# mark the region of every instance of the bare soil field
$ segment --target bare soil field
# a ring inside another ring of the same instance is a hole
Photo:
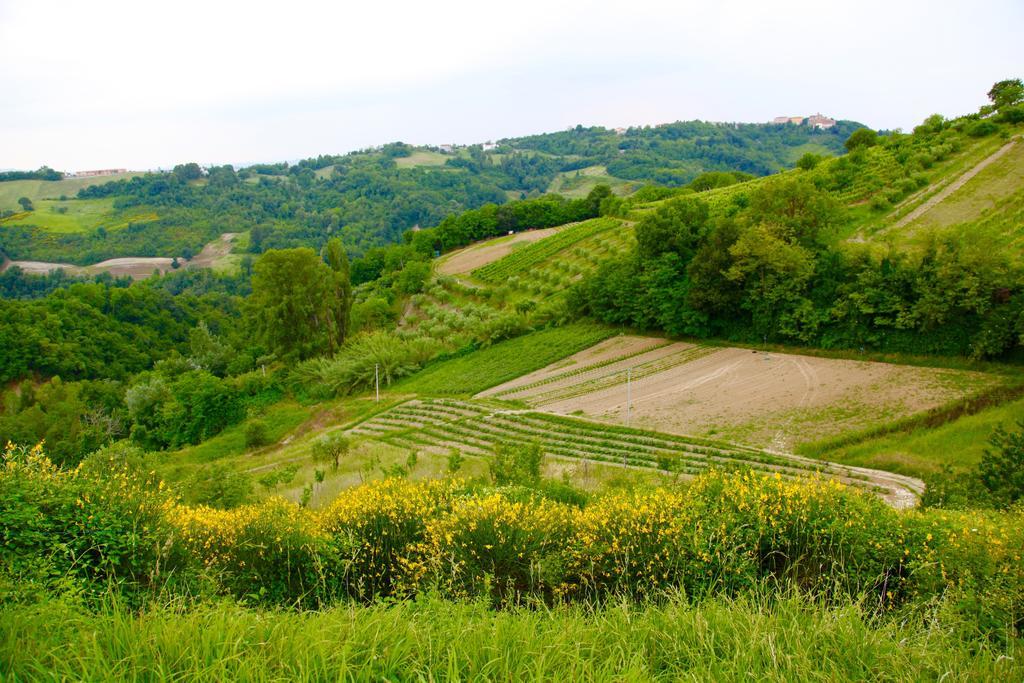
[[[553,234],[564,226],[524,231],[514,235],[491,240],[470,246],[452,253],[439,261],[436,269],[439,274],[446,275],[455,275],[468,273],[474,270],[497,260],[509,254],[516,246],[540,240]]]
[[[499,395],[503,398],[518,398],[520,393],[525,397],[533,394],[530,389],[537,385],[543,384],[545,389],[577,383],[583,378],[612,371],[621,364],[640,354],[648,354],[647,358],[659,355],[650,352],[672,345],[661,338],[630,335],[621,335],[606,340],[544,368],[478,394],[480,398]]]
[[[930,409],[994,384],[997,378],[981,373],[763,352],[732,348],[702,347],[680,343],[661,347],[580,374],[559,376],[555,365],[533,374],[548,381],[524,382],[522,378],[485,392],[498,398],[519,399],[546,412],[580,415],[606,422],[624,424],[627,419],[627,368],[631,368],[629,426],[677,434],[711,437],[777,451],[789,451],[797,444],[877,425]]]

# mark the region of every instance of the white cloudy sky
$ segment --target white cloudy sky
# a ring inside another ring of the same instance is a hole
[[[239,164],[338,153],[395,140],[417,143],[471,142],[563,128],[578,123],[614,126],[690,119],[764,121],[778,115],[820,112],[881,128],[910,127],[931,113],[958,114],[978,108],[993,81],[1024,75],[1024,4],[1021,0],[832,2],[641,0],[609,2],[558,0],[394,2],[390,0],[350,1],[178,0],[160,3],[143,0],[0,0],[0,168],[33,168],[46,164],[65,171],[115,166],[142,169],[190,161]]]

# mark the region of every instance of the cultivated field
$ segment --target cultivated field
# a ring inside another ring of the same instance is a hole
[[[740,466],[790,479],[811,476],[831,478],[878,493],[896,507],[911,507],[923,489],[919,481],[903,476],[845,466],[706,439],[673,435],[596,423],[548,413],[509,409],[496,404],[442,399],[423,399],[408,401],[377,415],[348,431],[351,435],[378,440],[405,449],[441,453],[453,448],[470,455],[487,456],[499,445],[537,443],[549,458],[575,464],[575,477],[587,480],[587,466],[611,465],[633,470],[648,470],[677,473],[687,478],[713,467]]]
[[[395,163],[398,168],[412,168],[422,166],[443,166],[449,158],[455,158],[451,156],[438,152],[434,152],[427,150],[418,150],[405,157],[398,157],[394,159]]]
[[[576,259],[588,260],[581,246],[592,241],[603,246],[633,232],[619,220],[607,217],[601,217],[563,226],[557,233],[545,235],[546,239],[538,240],[477,268],[472,273],[473,277],[485,282],[496,285],[508,284],[516,289],[529,284],[537,285],[534,293],[549,293],[568,284],[582,272],[577,266]],[[550,273],[555,276],[554,281],[546,275]],[[541,287],[542,282],[551,286],[546,288]],[[551,268],[559,272],[551,273]]]
[[[172,270],[173,257],[123,257],[106,260],[87,266],[79,266],[63,263],[19,260],[6,262],[0,271],[15,265],[28,273],[42,275],[54,270],[63,269],[74,275],[93,275],[103,273],[109,273],[116,277],[129,276],[136,280],[148,278],[155,270],[164,273]],[[209,243],[190,262],[180,261],[184,267],[195,268],[208,268],[230,267],[231,263],[230,251],[234,240],[239,233],[223,233],[219,239]]]
[[[831,359],[672,342],[641,337],[618,337],[529,375],[484,391],[478,396],[520,401],[550,413],[582,415],[605,422],[623,424],[627,421],[627,374],[631,375],[629,416],[630,426],[678,434],[710,437],[786,452],[800,443],[881,424],[939,406],[994,384],[997,379],[981,373],[903,366],[882,363]]]
[[[144,223],[157,220],[158,216],[150,210],[139,211],[127,216],[121,215],[114,218],[113,198],[96,199],[40,200],[34,202],[35,211],[21,212],[0,221],[0,230],[4,226],[32,226],[50,233],[77,233],[90,232],[102,227],[109,232],[125,229],[131,223]]]
[[[573,198],[584,197],[599,184],[604,184],[610,186],[614,193],[620,195],[626,195],[636,190],[642,184],[621,179],[610,175],[604,166],[596,165],[573,171],[568,171],[560,173],[554,178],[548,188],[548,192],[560,194],[564,196]]]
[[[503,258],[516,249],[526,244],[538,241],[554,234],[566,226],[525,231],[512,235],[489,240],[455,251],[439,260],[436,266],[436,271],[443,275],[455,275],[468,273],[476,269]]]
[[[80,189],[122,179],[128,179],[143,174],[132,172],[131,173],[97,177],[69,178],[57,181],[33,180],[21,180],[0,182],[0,209],[20,210],[17,200],[21,197],[27,197],[35,203],[41,200],[52,199],[57,199],[62,196],[74,197]]]

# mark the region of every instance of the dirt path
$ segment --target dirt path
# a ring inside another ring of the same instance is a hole
[[[890,230],[902,228],[918,219],[958,190],[987,167],[1011,150],[1019,138],[1013,138],[998,150],[981,161],[926,201],[888,228]]]
[[[205,245],[198,255],[188,262],[188,268],[212,268],[216,261],[228,255],[232,248],[234,239],[238,236],[239,233],[223,233],[218,240],[211,241]]]

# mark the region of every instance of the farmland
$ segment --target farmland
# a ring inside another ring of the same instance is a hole
[[[500,259],[532,242],[544,239],[564,228],[556,227],[523,231],[509,236],[488,240],[451,253],[441,258],[435,265],[436,272],[443,275],[454,275],[468,273]]]
[[[15,265],[28,273],[41,275],[56,269],[63,269],[74,275],[89,275],[108,273],[115,277],[127,276],[137,280],[149,277],[155,272],[164,273],[172,270],[174,257],[123,257],[110,259],[86,266],[80,266],[72,264],[23,260],[11,261],[3,265],[4,269]],[[235,268],[240,257],[231,254],[232,244],[236,237],[237,233],[224,233],[219,239],[209,243],[190,261],[179,261],[183,266],[191,268],[211,268],[222,271],[230,271]]]
[[[20,212],[0,222],[0,231],[6,226],[32,226],[47,232],[60,233],[81,233],[93,231],[101,227],[108,231],[124,230],[131,223],[144,223],[157,220],[157,214],[151,211],[140,211],[123,215],[114,213],[113,199],[91,199],[87,200],[73,199],[71,200],[40,200],[35,203],[35,210],[30,212]]]
[[[558,414],[581,414],[598,420],[622,423],[626,419],[627,375],[631,378],[630,425],[674,433],[698,435],[786,451],[803,442],[896,419],[932,408],[999,382],[998,378],[978,373],[846,360],[828,359],[679,342],[671,343],[633,338],[614,355],[591,350],[517,380],[483,392],[481,396],[520,401]]]
[[[108,176],[73,178],[52,181],[42,180],[17,180],[0,182],[0,210],[20,210],[17,200],[22,197],[27,197],[34,203],[44,200],[58,200],[62,197],[74,197],[80,189],[118,180],[133,178],[141,173],[127,173]]]
[[[512,277],[539,277],[537,267],[565,251],[573,247],[605,233],[627,232],[628,228],[623,226],[622,222],[611,218],[598,218],[563,228],[551,236],[518,249],[500,259],[478,268],[472,273],[475,278],[494,284],[500,284]],[[561,261],[567,268],[572,266],[572,260]]]
[[[428,167],[435,166],[443,166],[446,162],[451,157],[442,153],[425,150],[416,150],[407,156],[395,158],[395,164],[400,168]]]
[[[557,193],[569,197],[583,197],[599,184],[605,184],[618,194],[627,194],[635,190],[641,184],[624,180],[610,175],[604,166],[595,165],[574,171],[566,171],[558,174],[552,181],[548,188],[548,192]]]
[[[423,449],[441,454],[452,448],[475,455],[488,455],[502,443],[537,443],[547,456],[576,463],[575,479],[586,479],[587,464],[610,464],[632,469],[648,469],[678,473],[689,478],[712,467],[742,467],[787,478],[818,476],[835,479],[878,493],[898,507],[912,505],[921,490],[920,483],[897,475],[842,466],[715,441],[599,424],[574,418],[507,408],[475,402],[435,399],[409,401],[377,415],[349,431],[354,436],[376,439],[409,450]]]
[[[544,366],[576,351],[582,350],[614,334],[613,330],[604,327],[581,324],[546,329],[499,343],[463,356],[435,363],[407,380],[395,385],[395,391],[423,393],[429,395],[471,395]]]

